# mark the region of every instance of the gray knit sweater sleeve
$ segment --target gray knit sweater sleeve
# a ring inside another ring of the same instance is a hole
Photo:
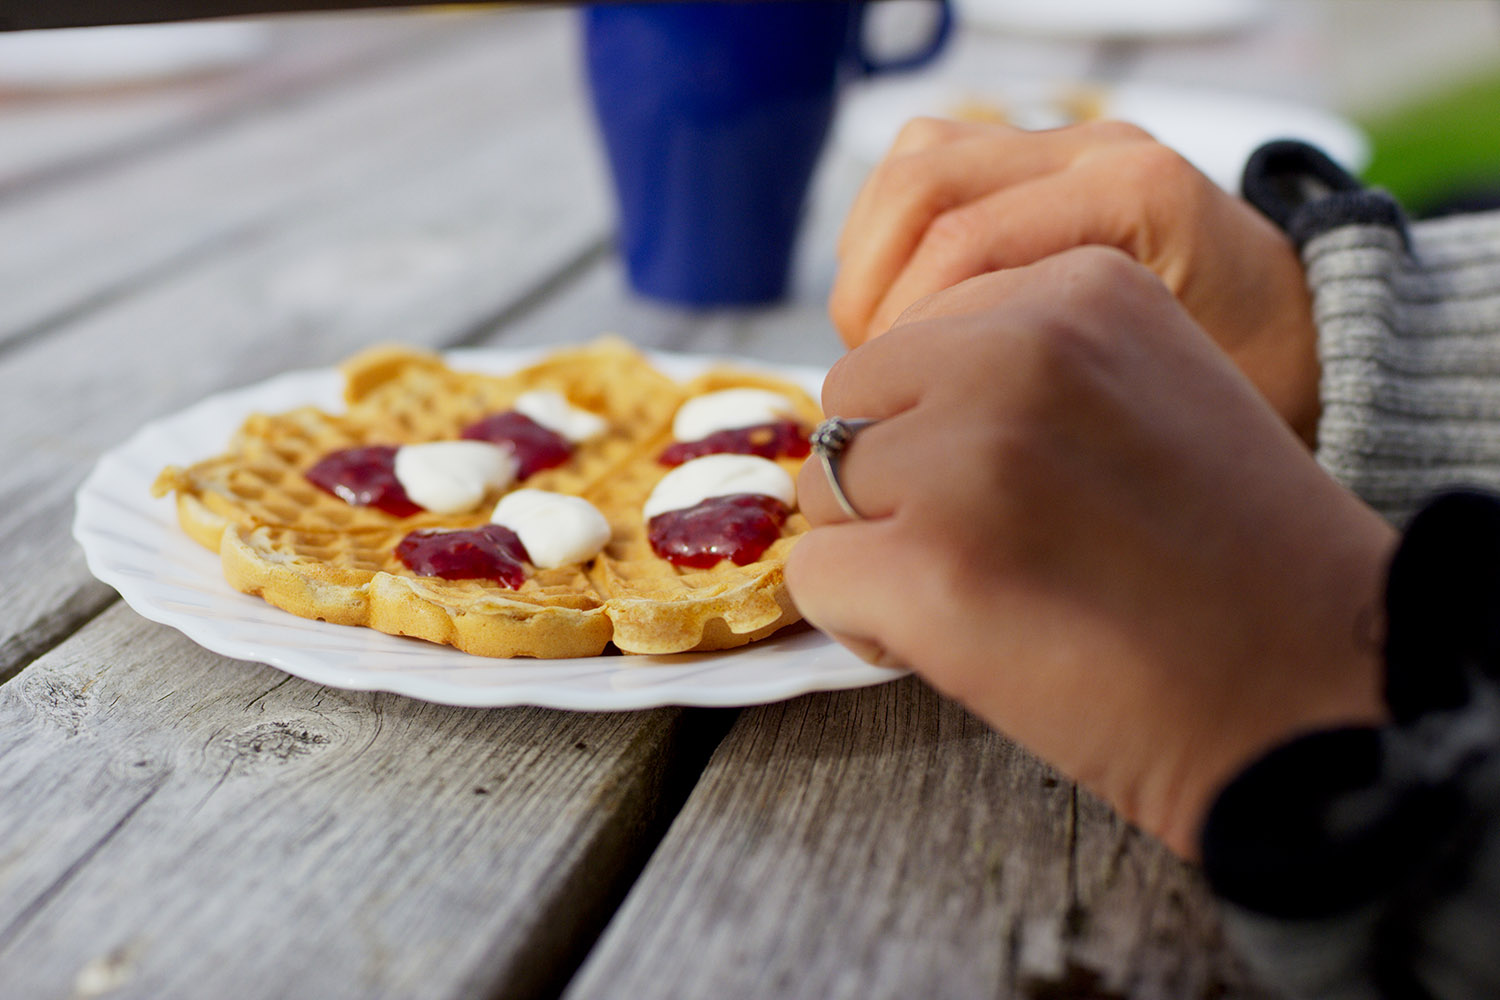
[[[1500,211],[1409,224],[1392,201],[1381,192],[1365,191],[1309,147],[1288,143],[1266,147],[1250,162],[1245,179],[1246,196],[1287,228],[1299,244],[1313,300],[1322,371],[1317,457],[1327,471],[1394,523],[1404,524],[1423,500],[1442,490],[1463,486],[1500,487]]]
[[[1500,212],[1413,224],[1405,231],[1388,225],[1358,224],[1337,227],[1310,239],[1302,248],[1320,338],[1322,415],[1316,456],[1329,472],[1391,520],[1403,523],[1425,497],[1457,485],[1500,487]]]
[[[1298,241],[1313,292],[1322,353],[1324,406],[1317,456],[1331,473],[1404,528],[1386,580],[1385,693],[1390,723],[1309,733],[1271,751],[1229,782],[1211,808],[1202,837],[1204,870],[1224,906],[1227,928],[1263,979],[1289,997],[1352,1000],[1481,1000],[1500,996],[1500,495],[1500,221],[1499,213],[1409,225],[1389,197],[1366,191],[1309,147],[1284,142],[1258,151],[1246,173],[1245,194]]]

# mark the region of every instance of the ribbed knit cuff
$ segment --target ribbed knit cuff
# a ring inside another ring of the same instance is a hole
[[[1409,876],[1430,848],[1429,835],[1455,814],[1455,806],[1434,789],[1419,786],[1403,789],[1391,783],[1377,729],[1345,729],[1313,733],[1277,748],[1248,768],[1218,797],[1207,820],[1202,840],[1204,868],[1218,896],[1236,906],[1272,917],[1297,919],[1320,918],[1351,910],[1383,896]]]
[[[1214,801],[1201,834],[1204,872],[1223,904],[1230,932],[1260,976],[1292,997],[1484,998],[1500,992],[1500,797],[1500,501],[1485,494],[1459,493],[1438,497],[1416,514],[1395,555],[1387,584],[1386,699],[1394,721],[1380,728],[1347,728],[1307,734],[1274,749],[1236,776]]]
[[[1245,197],[1287,230],[1300,246],[1312,296],[1322,370],[1317,458],[1327,471],[1394,523],[1403,524],[1424,498],[1442,490],[1466,486],[1500,488],[1500,212],[1410,224],[1384,193],[1364,190],[1317,151],[1300,143],[1275,143],[1260,150],[1246,168]]]

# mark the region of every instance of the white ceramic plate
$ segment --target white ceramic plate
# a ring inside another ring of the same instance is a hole
[[[1243,167],[1254,149],[1272,139],[1291,138],[1310,142],[1354,174],[1367,166],[1370,154],[1368,139],[1358,127],[1338,115],[1307,105],[1234,92],[1144,84],[1126,84],[1097,89],[1080,82],[1000,78],[972,83],[953,81],[896,81],[876,83],[851,94],[840,114],[837,138],[853,156],[871,165],[883,157],[904,123],[918,116],[950,117],[966,105],[992,106],[1021,127],[1044,128],[1067,124],[1071,105],[1082,95],[1102,116],[1134,122],[1180,153],[1226,190],[1237,192]]]
[[[83,547],[90,570],[144,617],[172,626],[206,648],[233,658],[263,662],[313,682],[348,689],[389,691],[428,701],[471,706],[533,705],[582,710],[630,710],[666,705],[731,706],[773,702],[809,692],[873,685],[898,677],[902,672],[869,666],[815,630],[800,625],[747,648],[717,653],[545,660],[480,658],[422,641],[296,617],[230,588],[222,578],[218,557],[187,538],[178,527],[172,500],[151,498],[148,488],[163,465],[190,463],[221,451],[234,430],[252,410],[276,412],[307,403],[338,410],[342,381],[334,370],[292,372],[247,388],[218,395],[147,426],[101,458],[78,492],[73,535]],[[657,354],[652,361],[674,377],[689,377],[713,362],[727,360],[795,379],[816,393],[823,373],[811,368],[776,367],[745,360]],[[453,351],[446,357],[454,367],[503,372],[531,361],[538,351]]]

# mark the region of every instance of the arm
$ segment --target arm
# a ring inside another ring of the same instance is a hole
[[[800,541],[786,568],[792,594],[807,618],[866,652],[908,664],[994,725],[1094,789],[1128,817],[1191,856],[1205,809],[1217,789],[1251,759],[1297,731],[1379,717],[1377,648],[1368,631],[1393,533],[1378,517],[1321,472],[1301,443],[1153,275],[1117,251],[1085,247],[963,283],[909,310],[895,329],[845,356],[825,382],[824,405],[829,413],[882,418],[857,438],[844,459],[844,485],[867,521],[844,522],[815,462],[799,483],[802,508],[818,527]]]
[[[1301,253],[1311,293],[1321,367],[1322,410],[1316,434],[1318,461],[1334,476],[1396,524],[1403,523],[1433,492],[1465,484],[1500,489],[1500,353],[1495,346],[1500,335],[1500,212],[1410,224],[1389,196],[1362,188],[1314,149],[1297,143],[1277,143],[1259,150],[1245,170],[1246,197],[1286,231]]]
[[[1116,253],[1089,248],[964,283],[911,309],[888,334],[846,356],[824,385],[829,412],[878,418],[845,452],[842,482],[865,519],[850,521],[837,509],[820,468],[809,463],[799,484],[802,508],[816,525],[788,560],[787,581],[806,616],[873,660],[902,663],[1099,794],[1125,816],[1188,857],[1198,851],[1244,953],[1265,979],[1295,997],[1480,999],[1500,992],[1500,616],[1500,504],[1466,493],[1444,498],[1411,523],[1398,550],[1389,525],[1327,476],[1258,394],[1148,273]]]
[[[1306,265],[1318,328],[1324,399],[1317,456],[1323,466],[1394,522],[1409,523],[1386,585],[1385,701],[1392,720],[1384,726],[1331,730],[1291,740],[1258,760],[1233,780],[1212,805],[1202,838],[1206,874],[1225,903],[1231,929],[1265,979],[1294,996],[1405,997],[1486,997],[1500,995],[1500,698],[1500,504],[1485,494],[1457,491],[1424,505],[1424,496],[1462,484],[1500,485],[1500,354],[1500,213],[1411,224],[1385,194],[1364,190],[1315,151],[1297,144],[1273,144],[1255,155],[1246,172],[1246,195],[1295,239]]]
[[[1393,720],[1385,726],[1336,729],[1303,736],[1270,751],[1233,780],[1212,806],[1203,835],[1204,870],[1224,904],[1231,932],[1263,979],[1294,997],[1472,998],[1500,996],[1500,641],[1500,503],[1485,495],[1455,492],[1432,502],[1413,520],[1393,561],[1387,590],[1386,697]]]
[[[910,309],[888,336],[850,355],[828,381],[829,412],[885,417],[850,448],[843,478],[870,522],[843,524],[814,469],[803,476],[803,505],[820,526],[795,553],[788,578],[809,616],[869,656],[906,662],[992,723],[1047,757],[1186,855],[1202,845],[1206,870],[1250,959],[1292,995],[1480,997],[1500,992],[1500,617],[1500,516],[1492,502],[1461,494],[1438,503],[1411,524],[1379,601],[1392,535],[1365,509],[1272,436],[1264,405],[1179,311],[1147,293],[1143,273],[1087,251],[963,283]],[[1394,520],[1403,521],[1424,492],[1458,482],[1496,482],[1492,342],[1500,216],[1407,225],[1390,201],[1304,162],[1295,150],[1248,192],[1301,246],[1318,314],[1326,393],[1318,460]],[[1379,636],[1389,608],[1382,698]],[[936,630],[951,638],[938,650],[926,639]]]

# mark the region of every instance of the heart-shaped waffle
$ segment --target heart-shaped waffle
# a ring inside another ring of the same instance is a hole
[[[229,583],[297,615],[440,642],[483,656],[573,657],[598,655],[612,643],[627,653],[663,653],[730,648],[758,639],[800,618],[785,592],[782,570],[787,551],[808,525],[795,510],[764,555],[743,567],[726,560],[709,569],[682,569],[655,555],[648,541],[641,504],[668,469],[656,460],[672,439],[671,422],[678,405],[697,394],[729,387],[763,387],[785,394],[808,429],[822,417],[816,403],[794,383],[721,368],[683,384],[664,375],[624,341],[611,338],[557,353],[515,373],[499,375],[454,370],[435,354],[394,347],[373,348],[344,364],[346,411],[338,415],[309,407],[248,417],[223,454],[187,467],[165,469],[152,489],[158,495],[175,493],[180,523],[191,537],[219,553]],[[330,453],[353,447],[452,440],[476,420],[508,409],[523,392],[548,389],[606,420],[606,433],[578,445],[568,461],[513,484],[584,497],[604,513],[612,534],[602,553],[585,563],[544,569],[528,566],[525,582],[515,590],[489,580],[451,580],[415,574],[394,556],[397,544],[413,529],[473,528],[486,522],[500,490],[467,513],[394,516],[374,507],[351,505],[307,481],[306,470]],[[794,477],[802,458],[777,460]]]

